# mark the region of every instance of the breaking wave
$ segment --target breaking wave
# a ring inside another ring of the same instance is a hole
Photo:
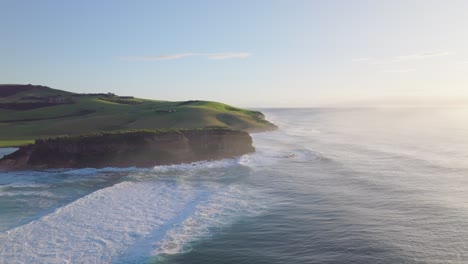
[[[151,256],[180,253],[189,250],[191,242],[210,235],[212,230],[233,223],[237,217],[245,217],[261,211],[262,194],[256,190],[245,186],[240,182],[220,180],[216,182],[216,177],[224,180],[225,174],[231,174],[229,178],[247,177],[251,170],[242,162],[243,158],[178,165],[160,166],[150,169],[141,169],[129,168],[128,180],[93,192],[27,224],[14,228],[0,234],[0,247],[1,263],[71,263],[78,260],[84,263],[134,262],[138,263]],[[106,168],[98,170],[92,169],[73,170],[65,173],[83,175],[107,171],[123,172],[119,169]],[[27,187],[32,188],[38,187],[27,183],[16,183],[17,188]],[[198,177],[198,181],[193,181],[189,175]],[[208,177],[213,180],[204,180]]]

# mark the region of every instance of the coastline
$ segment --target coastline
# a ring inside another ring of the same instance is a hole
[[[252,144],[252,138],[247,132],[220,128],[211,128],[207,129],[167,130],[140,130],[86,135],[71,137],[62,137],[43,140],[38,140],[33,144],[21,147],[16,151],[7,155],[0,159],[0,171],[19,170],[50,169],[63,168],[84,168],[89,167],[93,168],[114,167],[150,167],[160,165],[168,165],[193,162],[205,160],[216,160],[235,157],[256,151]]]

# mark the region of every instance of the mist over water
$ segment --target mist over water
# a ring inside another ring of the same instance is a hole
[[[0,173],[0,263],[231,263],[468,263],[468,108],[399,108],[367,109],[349,108],[344,109],[262,109],[268,118],[280,127],[279,131],[253,135],[256,153],[234,159],[141,169],[91,169]]]

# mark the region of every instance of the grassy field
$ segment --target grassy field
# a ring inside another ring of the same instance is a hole
[[[12,94],[11,92],[2,94],[3,85],[0,85],[0,147],[17,146],[31,143],[34,139],[70,135],[76,135],[132,129],[167,129],[223,127],[254,132],[274,129],[276,127],[264,119],[263,115],[259,112],[242,109],[216,102],[202,101],[168,102],[127,97],[121,97],[111,94],[92,94],[86,95],[70,93],[41,86],[35,86],[28,90]],[[20,108],[32,103],[41,103],[47,101],[59,102],[55,105],[27,109],[13,109],[16,107]]]
[[[7,147],[16,147],[30,144],[34,143],[34,140],[9,140],[5,141],[0,141],[0,148]]]

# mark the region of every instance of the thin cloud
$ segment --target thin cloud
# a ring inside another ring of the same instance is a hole
[[[134,56],[122,57],[121,60],[130,61],[154,61],[175,60],[180,59],[188,57],[195,57],[193,56],[205,57],[211,60],[239,59],[247,58],[253,55],[247,52],[237,52],[215,53],[200,53],[188,52],[186,53],[168,54],[164,55],[150,56]]]
[[[370,65],[387,65],[391,64],[408,62],[413,61],[428,59],[453,55],[456,53],[449,51],[439,51],[437,52],[424,52],[405,55],[395,56],[397,57],[386,59],[376,59],[364,57],[362,58],[358,58],[351,60],[354,62],[366,62]]]
[[[238,58],[238,59],[250,57],[252,55],[251,53],[243,52],[230,52],[228,53],[217,53],[205,54],[207,55],[209,59],[215,60],[234,59]]]
[[[394,61],[396,62],[400,61],[417,60],[426,59],[430,58],[447,56],[455,54],[454,52],[444,51],[440,52],[433,52],[419,53],[411,54],[407,55],[397,56]]]
[[[178,54],[161,55],[155,56],[130,56],[121,58],[122,60],[135,61],[153,61],[172,60],[180,59],[182,58],[191,56],[195,56],[198,54],[194,53],[180,53]]]
[[[372,61],[368,63],[371,65],[387,65],[392,64],[396,62],[395,60],[384,60],[380,61]]]
[[[357,58],[351,60],[354,62],[367,62],[373,60],[373,58],[368,57],[365,57],[361,58]]]
[[[412,68],[408,69],[402,69],[386,70],[385,70],[381,72],[388,73],[408,73],[416,71],[416,69]]]

